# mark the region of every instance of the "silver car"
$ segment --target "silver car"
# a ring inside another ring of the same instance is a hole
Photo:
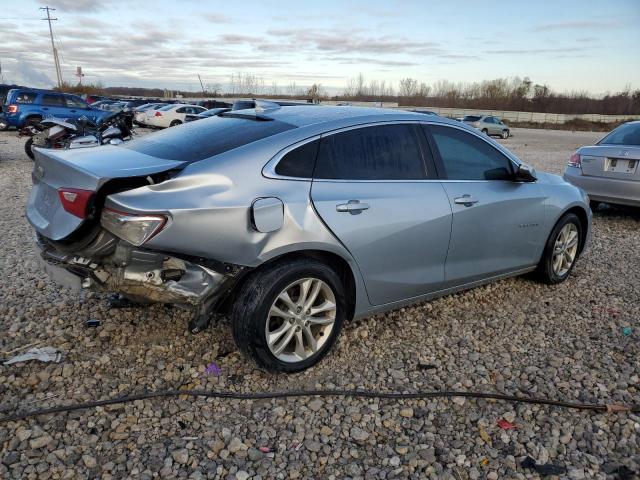
[[[56,280],[68,286],[121,294],[134,301],[173,303],[193,308],[192,332],[204,328],[214,312],[230,312],[234,338],[240,350],[268,371],[300,371],[318,362],[332,347],[344,322],[477,286],[491,281],[535,271],[542,281],[553,284],[566,280],[589,238],[591,214],[585,193],[552,174],[537,173],[487,136],[450,119],[407,112],[359,107],[277,106],[230,112],[146,136],[122,145],[75,151],[37,150],[33,176],[34,184],[26,214],[35,231],[45,270]]]
[[[494,116],[470,115],[466,115],[462,120],[466,124],[479,130],[486,135],[492,135],[499,136],[504,139],[510,138],[510,129],[502,120]]]
[[[584,189],[589,194],[592,209],[595,210],[601,202],[631,206],[640,207],[640,130],[640,121],[633,121],[621,125],[608,134],[594,146],[584,146],[579,149],[571,156],[564,174],[565,180]]]

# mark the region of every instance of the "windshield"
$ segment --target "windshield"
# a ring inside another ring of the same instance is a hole
[[[483,117],[479,116],[476,116],[470,115],[464,117],[463,121],[467,122],[474,122],[478,121]]]
[[[640,122],[628,123],[619,126],[598,142],[598,145],[621,145],[640,146]]]
[[[171,128],[125,143],[122,147],[141,153],[168,160],[186,161],[192,163],[292,129],[297,127],[290,124],[276,120],[268,121],[259,121],[248,119],[215,116],[195,122],[190,122],[178,128]]]

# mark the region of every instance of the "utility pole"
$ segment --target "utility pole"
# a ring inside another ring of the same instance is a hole
[[[59,19],[55,18],[50,18],[50,11],[54,11],[57,9],[46,6],[44,7],[40,7],[40,10],[45,10],[48,17],[41,20],[47,20],[48,22],[53,53],[54,61],[56,72],[58,84],[60,88],[62,85],[62,77],[58,55],[55,45],[53,37],[51,22]]]
[[[205,89],[202,82],[201,78],[199,74],[197,74],[197,75],[199,79],[203,94],[206,98],[206,95],[207,97]]]

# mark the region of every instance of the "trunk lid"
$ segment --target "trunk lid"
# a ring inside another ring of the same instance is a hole
[[[583,147],[577,152],[581,155],[582,174],[588,176],[627,180],[640,180],[640,147],[632,146],[599,145],[595,146]]]
[[[117,146],[108,145],[88,149],[66,150],[35,149],[34,169],[32,174],[33,186],[27,206],[27,218],[37,232],[52,240],[61,240],[69,236],[89,219],[82,219],[66,211],[63,206],[58,194],[59,188],[70,188],[94,191],[96,199],[101,188],[110,180],[141,177],[183,168],[189,162],[161,159]]]

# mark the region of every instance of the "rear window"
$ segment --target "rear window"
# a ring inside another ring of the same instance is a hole
[[[177,105],[170,104],[169,105],[163,106],[159,108],[159,110],[164,111],[168,110],[176,106]]]
[[[628,123],[620,126],[612,131],[599,142],[598,145],[623,145],[640,146],[640,123]]]
[[[205,159],[297,127],[287,123],[274,120],[268,121],[258,121],[241,118],[221,117],[213,117],[196,122],[192,122],[176,128],[171,128],[125,143],[122,147],[141,153],[164,159],[193,162]]]
[[[475,122],[480,120],[483,117],[479,116],[476,116],[470,115],[464,117],[463,121]]]

